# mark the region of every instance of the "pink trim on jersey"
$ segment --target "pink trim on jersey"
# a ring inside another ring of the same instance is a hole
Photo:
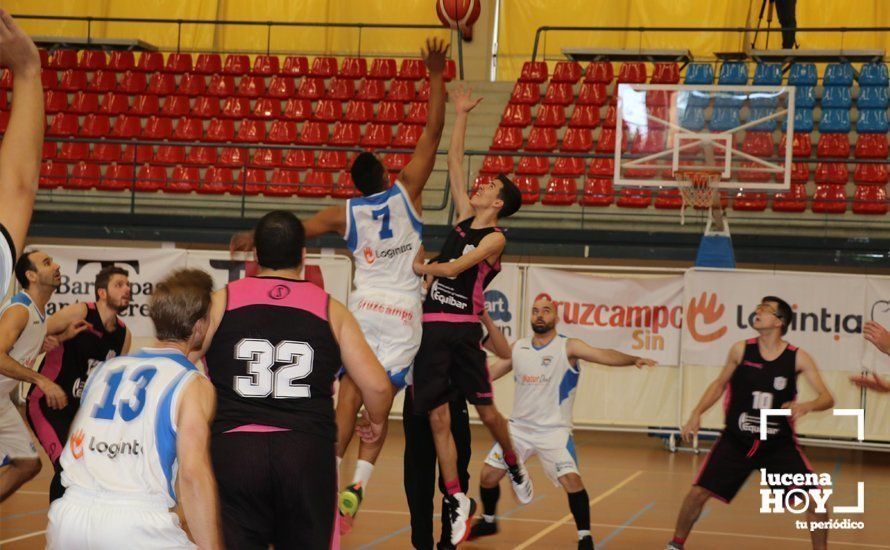
[[[246,424],[226,431],[225,433],[239,433],[243,432],[256,433],[266,433],[287,431],[291,431],[290,429],[258,424]]]
[[[793,352],[798,350],[798,347],[793,345],[789,343],[786,348],[788,350]]]
[[[746,344],[753,344],[757,343],[757,338],[755,337],[756,338],[751,338],[746,340]]]
[[[800,455],[805,465],[811,472],[815,471],[812,466],[805,454],[797,443],[796,436],[794,442],[796,448]]]
[[[456,323],[475,322],[479,322],[479,319],[477,315],[467,314],[460,314],[439,312],[437,313],[424,313],[422,319],[423,322],[447,322]]]
[[[746,455],[747,458],[750,458],[754,456],[759,448],[761,440],[757,439],[752,446]]]
[[[39,404],[40,399],[44,396],[44,392],[35,385],[28,399],[28,410],[36,436],[53,463],[58,461],[64,447],[57,434],[45,416]],[[51,380],[55,380],[62,368],[63,346],[58,346],[46,355],[41,373]]]
[[[732,390],[731,388],[731,384],[727,384],[726,391],[723,404],[724,413],[725,415],[728,411],[731,399]]]
[[[483,286],[486,276],[496,268],[487,263],[484,259],[478,266],[476,282],[474,283],[473,296],[473,312],[480,312],[485,305],[484,300],[484,290]]]
[[[306,311],[326,321],[328,320],[328,296],[326,292],[314,284],[304,281],[294,281],[276,278],[248,277],[228,284],[227,312],[244,307],[254,305],[267,305],[287,307]]]

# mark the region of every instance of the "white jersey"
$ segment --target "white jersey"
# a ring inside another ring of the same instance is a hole
[[[413,272],[413,262],[421,244],[423,225],[411,202],[407,192],[400,182],[396,181],[390,189],[373,195],[348,199],[346,207],[346,242],[355,259],[354,284],[357,292],[370,291],[379,291],[416,296],[420,301],[421,279]]]
[[[571,364],[568,358],[566,349],[568,338],[558,334],[550,343],[541,348],[535,348],[530,337],[518,340],[513,346],[512,355],[512,365],[515,385],[514,404],[510,420],[516,424],[524,427],[550,429],[558,427],[572,428],[572,411],[579,374],[577,367]]]
[[[5,227],[0,224],[0,304],[5,299],[9,291],[12,282],[15,262],[16,262],[16,256],[14,244],[11,237]]]
[[[68,441],[61,456],[63,486],[124,496],[154,497],[172,508],[176,502],[174,488],[177,466],[176,445],[177,429],[175,419],[182,390],[191,379],[202,375],[184,355],[173,349],[144,349],[136,354],[114,358],[100,365],[91,375],[83,391],[80,408],[71,426]]]
[[[15,295],[0,311],[0,316],[12,307],[23,307],[27,309],[29,316],[26,326],[7,354],[26,368],[33,369],[37,358],[41,352],[46,333],[45,312],[39,310],[25,290]],[[0,398],[6,398],[20,381],[0,375]]]

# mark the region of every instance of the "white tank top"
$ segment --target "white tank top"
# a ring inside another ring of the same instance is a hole
[[[510,421],[525,427],[546,429],[559,427],[572,428],[572,410],[580,371],[568,360],[566,346],[569,339],[562,335],[557,335],[549,344],[539,349],[534,347],[530,337],[518,340],[513,346],[512,361],[515,389],[513,410],[510,417]]]
[[[373,195],[349,199],[346,208],[346,240],[355,260],[354,284],[356,292],[371,291],[381,291],[415,296],[420,300],[421,280],[413,271],[413,261],[421,245],[423,226],[420,217],[416,212],[405,189],[397,180],[390,189]]]
[[[118,357],[105,362],[92,373],[83,391],[80,408],[70,429],[69,437],[60,459],[63,468],[62,481],[64,486],[154,500],[170,509],[177,503],[174,490],[177,468],[176,444],[177,432],[176,417],[180,396],[188,381],[202,375],[186,357],[176,350],[146,348],[133,355]]]
[[[13,276],[15,260],[15,249],[7,230],[0,224],[0,304],[5,299],[9,291]]]
[[[15,295],[0,311],[0,316],[12,307],[23,307],[27,308],[29,316],[26,326],[7,354],[26,368],[33,369],[37,358],[41,352],[46,333],[45,312],[39,311],[28,293],[23,291]],[[0,398],[8,397],[19,381],[5,376],[0,375]]]

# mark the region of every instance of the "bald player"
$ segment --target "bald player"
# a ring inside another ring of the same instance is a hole
[[[573,427],[572,412],[576,388],[580,375],[579,360],[615,367],[634,366],[638,368],[656,365],[653,360],[626,354],[615,350],[592,347],[581,340],[560,335],[556,329],[558,319],[555,304],[544,296],[533,303],[531,319],[532,336],[518,340],[512,345],[512,358],[496,361],[491,370],[492,379],[498,379],[513,370],[515,387],[513,410],[509,420],[509,432],[518,458],[524,463],[533,455],[538,455],[547,476],[555,485],[564,487],[578,532],[578,550],[592,550],[594,545],[590,530],[589,498],[578,471],[572,432]],[[498,533],[495,511],[500,494],[499,483],[508,470],[500,444],[495,444],[485,461],[480,477],[480,493],[484,516],[473,525],[469,538],[473,539]]]

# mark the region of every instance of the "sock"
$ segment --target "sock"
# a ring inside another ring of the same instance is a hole
[[[446,493],[450,496],[453,496],[457,494],[462,492],[459,480],[459,478],[454,478],[453,480],[445,482]]]
[[[578,532],[585,531],[589,534],[590,530],[590,511],[588,495],[586,490],[582,490],[574,493],[568,493],[567,495],[570,509],[575,521]]]
[[[500,488],[499,484],[491,488],[488,488],[480,486],[480,499],[482,503],[483,510],[483,514],[488,522],[493,522],[496,511],[496,506],[500,496]],[[491,516],[491,520],[486,518]]]
[[[495,523],[495,516],[493,515],[489,515],[483,514],[482,516],[484,521],[487,523]]]
[[[592,536],[590,530],[578,530],[578,540],[582,540],[586,537]]]
[[[514,451],[505,451],[503,454],[504,461],[508,467],[515,467],[517,464],[517,459],[516,455]]]
[[[359,484],[365,491],[374,468],[374,464],[364,460],[359,459],[356,464],[352,485]]]
[[[673,537],[671,542],[676,544],[682,547],[685,543],[686,538],[684,536],[683,538],[674,536],[676,537]]]

